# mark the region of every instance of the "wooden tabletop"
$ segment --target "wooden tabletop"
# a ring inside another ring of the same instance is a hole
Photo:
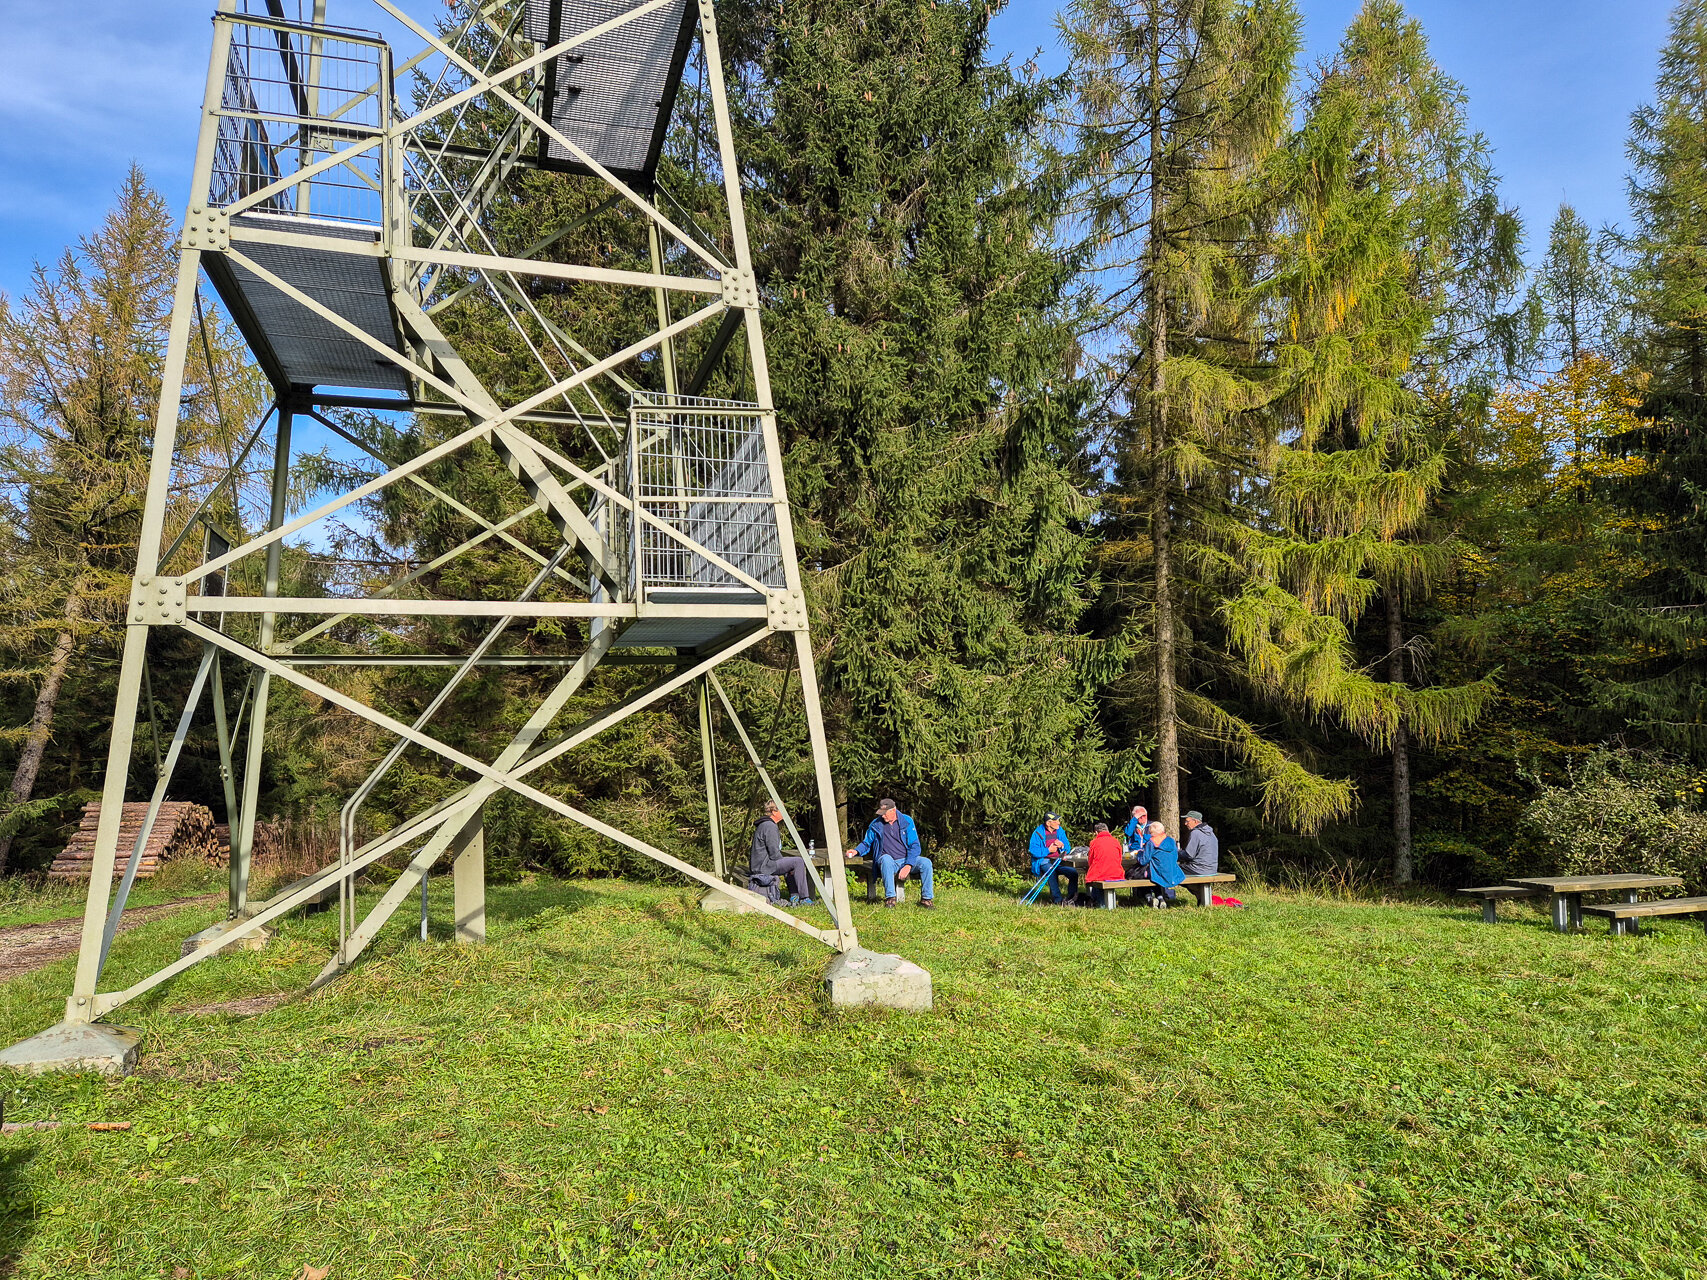
[[[1684,881],[1680,877],[1645,874],[1603,874],[1578,876],[1511,878],[1506,883],[1560,894],[1612,890],[1683,886]]]

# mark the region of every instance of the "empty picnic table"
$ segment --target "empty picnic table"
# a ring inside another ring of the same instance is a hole
[[[1582,897],[1584,893],[1601,892],[1623,892],[1627,903],[1636,904],[1638,890],[1667,887],[1681,887],[1684,882],[1680,877],[1646,874],[1603,874],[1575,876],[1511,878],[1507,883],[1552,895],[1552,914],[1555,927],[1560,933],[1582,928]]]

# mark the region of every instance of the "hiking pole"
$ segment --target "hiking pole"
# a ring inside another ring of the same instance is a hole
[[[1045,884],[1058,870],[1061,860],[1058,856],[1051,859],[1042,875],[1020,900],[1020,905],[1029,905],[1036,900]]]

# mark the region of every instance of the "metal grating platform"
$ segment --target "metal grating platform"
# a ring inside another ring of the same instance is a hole
[[[209,256],[209,274],[263,363],[276,366],[268,370],[291,384],[408,392],[408,381],[399,367],[235,263]],[[393,350],[401,350],[391,310],[384,258],[328,252],[240,239],[243,229],[287,231],[293,234],[377,243],[378,230],[357,225],[319,221],[293,215],[242,214],[233,219],[233,247]]]
[[[651,183],[695,28],[694,8],[690,0],[673,0],[551,62],[547,82],[550,122],[594,160],[623,181]],[[527,0],[527,35],[543,45],[556,44],[637,8],[635,0]],[[577,173],[592,172],[553,139],[543,137],[538,161],[542,167]]]
[[[614,643],[613,648],[626,649],[666,647],[692,651],[710,651],[763,623],[750,617],[728,618],[698,616],[683,618],[641,618],[629,624]],[[647,590],[647,600],[654,604],[677,604],[754,606],[764,604],[763,596],[747,590],[691,590],[656,588]]]

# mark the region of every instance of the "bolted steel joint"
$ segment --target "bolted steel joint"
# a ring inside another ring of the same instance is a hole
[[[182,625],[187,619],[187,584],[183,579],[166,577],[150,578],[138,578],[133,584],[127,620],[131,625]]]
[[[773,631],[800,631],[808,629],[807,609],[803,594],[797,591],[781,591],[768,593],[766,598],[769,624]]]
[[[184,248],[209,252],[226,252],[230,246],[230,217],[224,209],[197,205],[192,207],[186,216],[181,242]]]
[[[760,305],[759,293],[754,272],[732,268],[725,271],[722,276],[723,299],[726,305],[733,309],[758,309]]]

